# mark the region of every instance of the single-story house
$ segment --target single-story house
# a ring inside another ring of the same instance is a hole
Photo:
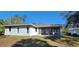
[[[41,35],[54,36],[58,36],[62,35],[62,25],[57,24],[57,25],[48,24],[50,25],[46,24],[41,25],[27,24],[17,24],[15,25],[5,25],[5,35],[13,35],[24,36],[28,36],[39,35],[37,36]]]
[[[79,35],[79,25],[76,24],[74,27],[73,24],[69,24],[67,28],[68,28],[68,33],[70,33],[72,35]]]
[[[68,20],[69,20],[67,25],[68,31],[69,34],[74,35],[79,35],[79,19],[78,21],[79,17],[78,19],[79,15],[79,14],[74,14],[70,16],[69,15]]]

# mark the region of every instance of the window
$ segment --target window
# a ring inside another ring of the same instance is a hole
[[[35,28],[35,32],[37,32],[37,28]]]
[[[9,27],[9,31],[11,31],[11,27]]]
[[[17,27],[17,33],[19,33],[19,27]]]
[[[41,29],[39,29],[39,34],[41,34]]]
[[[29,27],[27,27],[27,33],[29,33]]]

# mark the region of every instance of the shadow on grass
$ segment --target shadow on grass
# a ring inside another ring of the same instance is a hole
[[[36,39],[22,39],[22,40],[17,42],[13,45],[11,46],[14,47],[55,47],[57,46],[52,46],[47,43],[47,42]]]
[[[63,38],[70,38],[72,37],[62,36],[60,37]]]
[[[70,33],[66,33],[66,35],[74,37],[79,37],[79,35],[75,34],[70,35],[72,34]]]
[[[61,38],[61,36],[48,36],[44,38],[47,39],[53,40],[53,41]]]
[[[72,46],[77,45],[75,44],[77,43],[72,40],[62,40],[62,42],[68,44],[66,45]]]

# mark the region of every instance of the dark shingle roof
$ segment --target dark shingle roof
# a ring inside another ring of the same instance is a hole
[[[39,27],[62,27],[62,25],[58,24],[13,24],[11,25],[4,25],[5,27],[16,26],[28,26]]]

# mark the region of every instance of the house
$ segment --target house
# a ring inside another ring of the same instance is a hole
[[[68,29],[68,33],[71,35],[79,35],[79,26],[76,25],[75,27],[73,24],[69,24]]]
[[[79,19],[78,21],[79,14],[75,14],[71,15],[69,18],[68,16],[69,22],[67,26],[69,35],[70,34],[73,35],[79,35]]]
[[[35,24],[37,25],[31,24],[17,24],[15,25],[5,25],[5,35],[12,35],[25,36],[36,36],[34,35],[39,36],[43,35],[50,36],[60,36],[62,34],[62,30],[60,29],[62,29],[62,25],[56,24],[58,25],[46,24],[41,25],[37,24],[39,25]]]

